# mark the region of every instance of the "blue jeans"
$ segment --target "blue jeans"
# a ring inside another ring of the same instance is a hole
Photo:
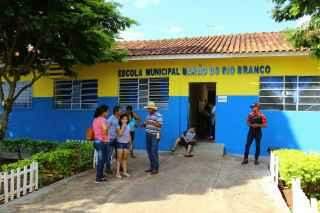
[[[111,170],[112,168],[113,153],[116,152],[116,145],[117,141],[116,139],[112,139],[108,144],[107,142],[106,159],[106,168],[107,170]]]
[[[96,173],[96,179],[100,179],[103,178],[103,174],[104,166],[106,158],[107,148],[107,144],[97,140],[94,143],[94,147],[96,151],[97,155]]]
[[[158,171],[159,169],[159,152],[158,154],[159,148],[159,140],[155,137],[157,136],[152,134],[146,133],[146,147],[148,156],[150,163],[150,169],[154,171]]]
[[[110,143],[106,143],[105,156],[105,162],[106,168],[107,170],[111,170],[112,160],[112,148]]]

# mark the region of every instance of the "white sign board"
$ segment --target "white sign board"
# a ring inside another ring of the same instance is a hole
[[[217,99],[218,103],[227,103],[228,101],[228,97],[226,96],[218,96],[218,101]]]

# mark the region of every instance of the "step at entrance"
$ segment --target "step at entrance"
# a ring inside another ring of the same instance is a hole
[[[193,153],[196,155],[207,156],[211,158],[222,158],[224,155],[224,144],[215,143],[204,141],[200,141],[202,142],[198,142],[196,146],[194,148]],[[184,154],[185,150],[184,147],[180,146],[179,145],[175,153],[182,154]]]

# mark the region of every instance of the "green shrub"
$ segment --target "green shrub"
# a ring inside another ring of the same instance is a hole
[[[320,154],[308,154],[301,151],[295,150],[279,150],[274,153],[279,157],[280,165],[279,171],[280,173],[280,179],[284,181],[285,185],[291,187],[291,182],[293,178],[301,178],[301,185],[305,193],[310,197],[315,197],[320,200]]]
[[[32,155],[41,152],[47,152],[55,149],[59,146],[59,142],[45,141],[36,140],[24,139],[19,139],[17,140],[4,140],[0,142],[0,148],[2,151],[11,152],[15,152],[21,159],[21,154],[25,154]]]
[[[23,160],[18,161],[18,162],[1,166],[1,171],[8,171],[12,169],[20,168],[31,163],[33,161],[37,161],[39,165],[39,178],[40,186],[49,184],[61,179],[75,174],[85,170],[91,168],[92,164],[93,154],[93,147],[91,143],[63,143],[54,150],[47,152],[41,152],[34,155],[29,159]]]

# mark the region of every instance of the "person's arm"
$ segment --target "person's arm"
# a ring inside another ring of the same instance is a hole
[[[135,119],[138,125],[139,123],[140,125],[141,119],[138,115],[137,113],[133,112],[133,116]]]
[[[125,130],[126,126],[127,125],[122,125],[121,129],[120,126],[117,128],[117,132],[118,136],[122,136]]]
[[[257,124],[257,126],[263,128],[267,127],[267,120],[265,116],[263,115],[261,115],[262,123],[263,124]]]

